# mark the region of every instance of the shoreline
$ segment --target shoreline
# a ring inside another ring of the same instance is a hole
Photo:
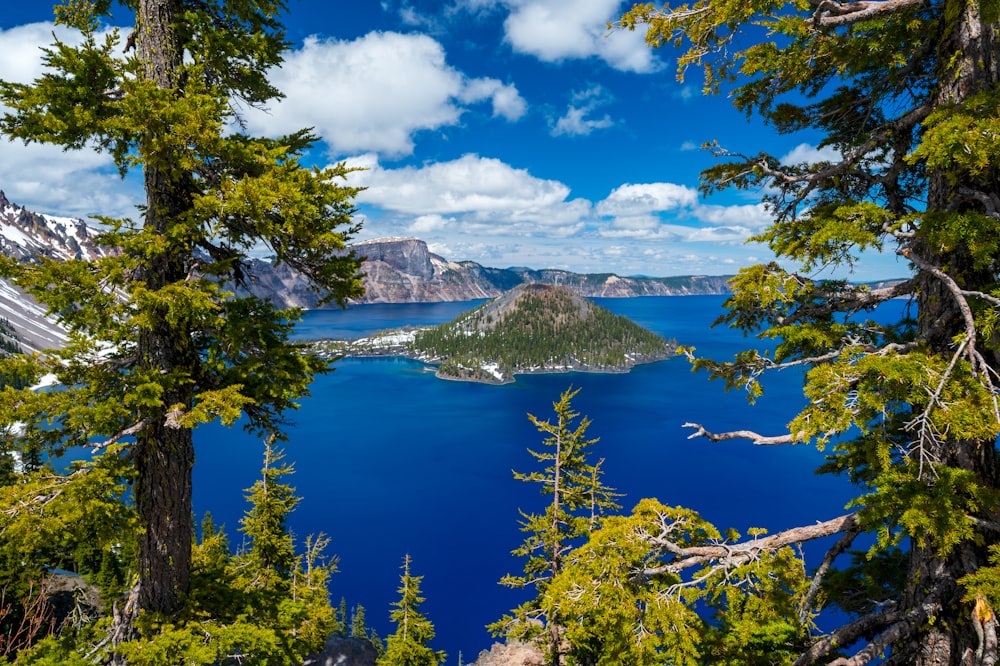
[[[507,376],[498,377],[491,368],[496,369],[495,363],[475,368],[466,368],[475,376],[460,376],[440,372],[440,367],[448,358],[428,358],[412,352],[401,345],[375,346],[359,349],[350,347],[359,341],[334,340],[324,339],[303,342],[305,346],[321,357],[328,358],[404,358],[422,363],[429,369],[433,368],[435,378],[447,381],[461,381],[499,386],[516,383],[518,375],[564,374],[579,373],[598,374],[628,374],[634,367],[668,360],[676,356],[676,346],[671,346],[670,350],[660,355],[644,357],[640,360],[631,361],[619,366],[587,366],[589,365],[516,368]],[[336,353],[331,353],[328,347],[337,344]],[[477,373],[494,377],[481,376]]]

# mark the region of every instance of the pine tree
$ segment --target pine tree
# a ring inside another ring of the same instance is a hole
[[[542,472],[514,473],[516,480],[541,484],[541,493],[552,497],[543,514],[529,514],[522,511],[522,531],[528,534],[523,545],[513,551],[514,555],[526,558],[523,576],[508,575],[500,582],[510,587],[534,587],[539,595],[515,609],[512,614],[489,626],[492,632],[518,638],[534,637],[544,624],[546,649],[553,666],[558,666],[562,653],[560,618],[547,614],[541,603],[546,587],[563,570],[565,554],[581,544],[581,540],[600,525],[600,517],[608,511],[620,508],[614,499],[619,496],[602,483],[600,469],[603,459],[594,466],[588,462],[589,449],[599,440],[585,438],[591,422],[586,416],[577,421],[580,414],[572,409],[571,401],[581,390],[571,388],[562,393],[558,402],[553,403],[556,418],[554,422],[544,421],[529,413],[528,418],[545,437],[546,451],[528,451],[544,468]]]
[[[354,607],[352,614],[350,636],[356,638],[368,639],[368,629],[366,625],[365,609],[360,603]]]
[[[625,29],[645,28],[648,45],[680,47],[679,75],[694,67],[705,74],[705,91],[725,91],[739,111],[761,118],[783,134],[803,133],[830,154],[824,161],[791,163],[765,152],[708,144],[722,162],[702,173],[704,193],[731,187],[762,192],[773,223],[753,240],[768,244],[778,261],[740,270],[720,322],[777,345],[743,352],[728,362],[693,357],[695,367],[756,399],[767,370],[806,366],[806,407],[789,421],[787,432],[772,434],[743,430],[721,433],[693,423],[694,433],[717,442],[741,438],[768,445],[810,442],[833,449],[821,471],[843,474],[858,486],[848,513],[766,537],[694,549],[665,535],[646,534],[649,557],[665,561],[636,573],[706,571],[724,574],[778,548],[825,536],[834,542],[799,599],[801,619],[810,618],[826,601],[849,613],[847,621],[824,634],[811,635],[795,664],[827,663],[847,648],[849,655],[833,662],[858,666],[884,657],[886,664],[985,664],[997,662],[997,613],[1000,606],[1000,551],[994,547],[1000,522],[997,386],[1000,358],[997,330],[1000,275],[1000,160],[997,113],[1000,102],[1000,5],[993,0],[738,3],[704,0],[674,8],[638,3],[620,22]],[[909,278],[879,289],[815,276],[819,269],[837,269],[845,277],[868,250],[895,253]],[[894,298],[910,299],[900,318],[887,322],[869,315],[874,308]],[[698,572],[676,587],[669,599],[680,600],[703,580]],[[887,576],[875,570],[887,562],[906,563],[902,576]],[[865,558],[848,557],[858,538],[872,544]]]
[[[411,575],[411,559],[408,554],[404,557],[403,572],[399,589],[400,599],[393,606],[390,617],[396,628],[395,632],[388,637],[384,650],[377,662],[377,666],[436,666],[444,662],[446,656],[444,652],[431,649],[428,644],[436,636],[433,625],[419,610],[419,606],[426,600],[421,596],[420,585],[424,577]]]
[[[264,461],[260,477],[247,492],[247,500],[250,506],[241,521],[240,531],[247,541],[236,562],[238,585],[246,589],[287,594],[290,588],[292,573],[296,563],[294,540],[287,527],[288,518],[300,501],[293,487],[283,482],[283,478],[295,472],[293,467],[284,463],[284,453],[275,447],[273,440],[269,439],[265,444]]]
[[[275,139],[254,138],[239,131],[238,105],[261,105],[280,94],[265,78],[288,47],[279,18],[283,0],[139,0],[117,3],[134,12],[136,29],[125,41],[117,32],[99,40],[100,21],[112,14],[113,0],[57,5],[56,22],[82,33],[80,46],[57,42],[45,52],[46,74],[31,84],[0,83],[0,101],[8,110],[0,120],[0,129],[8,138],[57,144],[69,150],[96,148],[111,155],[122,174],[140,168],[146,195],[136,219],[101,219],[111,229],[100,240],[120,252],[94,263],[45,261],[27,266],[5,261],[1,270],[57,315],[70,332],[69,343],[41,359],[4,358],[0,374],[19,376],[54,372],[66,390],[35,394],[5,392],[0,404],[0,422],[24,422],[23,446],[43,445],[57,451],[71,445],[95,446],[135,473],[134,497],[141,524],[135,610],[174,615],[189,589],[192,537],[191,470],[194,463],[193,428],[216,419],[229,424],[244,415],[250,428],[267,436],[281,430],[284,414],[328,363],[288,345],[288,336],[299,315],[254,298],[233,296],[233,287],[247,282],[247,250],[262,242],[273,250],[276,258],[310,278],[325,297],[341,302],[362,291],[357,259],[344,245],[358,227],[351,221],[353,189],[337,183],[348,171],[343,165],[324,171],[302,167],[300,157],[317,138],[306,131]]]

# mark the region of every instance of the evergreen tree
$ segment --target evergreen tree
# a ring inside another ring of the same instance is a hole
[[[12,357],[0,361],[0,374],[12,376],[55,374],[65,390],[39,393],[5,391],[0,399],[0,423],[25,423],[19,443],[59,451],[70,445],[94,446],[116,461],[123,475],[134,469],[134,500],[141,524],[135,610],[175,615],[189,590],[192,544],[191,472],[194,461],[193,428],[216,419],[228,424],[245,415],[248,428],[268,436],[281,430],[284,414],[329,365],[287,343],[298,311],[280,311],[260,299],[234,296],[232,287],[246,283],[248,250],[261,242],[274,250],[277,263],[286,263],[310,278],[325,297],[341,302],[362,292],[357,259],[344,245],[358,227],[351,221],[353,189],[337,183],[348,171],[343,165],[324,171],[302,167],[299,157],[317,138],[305,131],[276,139],[254,138],[239,131],[238,104],[261,105],[280,94],[265,78],[288,46],[279,17],[284,0],[149,0],[68,2],[56,7],[56,22],[81,32],[79,47],[58,41],[45,51],[46,74],[32,84],[0,83],[0,101],[8,110],[0,120],[0,130],[12,139],[52,143],[74,151],[94,147],[111,155],[122,174],[141,168],[146,196],[135,219],[101,219],[110,229],[100,241],[121,251],[100,261],[44,261],[26,266],[5,260],[1,270],[47,307],[71,331],[67,345],[40,358]],[[116,5],[134,13],[136,29],[126,40],[116,32],[99,40],[100,23]]]
[[[246,539],[244,550],[236,559],[237,585],[245,589],[286,594],[290,590],[292,573],[296,560],[293,536],[289,533],[287,525],[288,518],[299,502],[294,488],[281,480],[295,471],[291,466],[284,463],[284,453],[275,446],[272,438],[265,443],[264,460],[260,478],[247,491],[247,500],[250,506],[241,521],[240,531]]]
[[[436,666],[444,662],[446,656],[444,652],[432,650],[428,644],[435,636],[433,624],[419,611],[419,606],[426,600],[421,596],[420,587],[423,577],[412,575],[410,570],[411,560],[408,554],[404,557],[403,572],[399,589],[400,599],[393,606],[390,617],[396,628],[395,632],[388,637],[384,650],[377,662],[377,666]]]
[[[1000,607],[1000,550],[996,546],[1000,499],[997,392],[1000,346],[996,325],[1000,308],[1000,247],[996,230],[1000,214],[1000,160],[997,109],[1000,104],[1000,5],[992,0],[743,3],[703,0],[673,8],[639,3],[620,20],[625,29],[645,28],[649,45],[680,47],[679,75],[693,65],[705,74],[705,91],[726,91],[739,111],[757,115],[781,133],[815,135],[831,157],[819,163],[786,163],[776,156],[709,144],[722,161],[702,174],[704,193],[730,187],[763,191],[773,224],[753,240],[767,243],[780,261],[740,270],[720,322],[778,344],[770,349],[751,349],[726,362],[692,357],[697,368],[756,399],[765,370],[806,366],[805,394],[809,402],[783,433],[717,432],[693,423],[694,433],[718,442],[742,437],[766,445],[812,442],[833,448],[822,471],[846,475],[859,489],[847,514],[770,535],[703,545],[689,544],[683,531],[633,531],[636,567],[632,579],[652,583],[660,573],[684,576],[651,597],[661,603],[692,603],[720,579],[738,582],[741,568],[809,539],[836,537],[806,586],[784,586],[782,594],[793,593],[801,627],[828,601],[848,613],[846,622],[773,657],[780,662],[862,665],[882,658],[886,664],[991,664],[997,662],[997,612]],[[848,272],[870,250],[896,253],[909,278],[882,289],[810,277],[823,267]],[[867,313],[892,298],[909,298],[910,306],[897,321],[876,320]],[[850,557],[851,545],[863,534],[871,546],[865,558]],[[738,604],[728,604],[719,627],[739,625]],[[906,569],[892,577],[876,570],[890,561]],[[704,636],[716,648],[732,647],[734,638]],[[774,602],[776,591],[763,590],[764,597]]]
[[[600,463],[593,465],[588,462],[589,448],[599,440],[585,438],[591,421],[572,410],[571,400],[581,391],[570,388],[561,394],[559,402],[553,403],[556,418],[554,422],[544,421],[529,413],[528,418],[545,437],[546,451],[528,451],[537,461],[545,466],[543,470],[529,473],[513,473],[517,480],[541,484],[541,493],[552,497],[543,514],[529,514],[522,511],[522,531],[528,534],[523,545],[513,551],[514,555],[526,558],[523,576],[507,575],[500,583],[512,587],[535,587],[538,596],[515,609],[512,616],[505,617],[490,627],[493,632],[516,638],[534,637],[544,627],[546,649],[553,666],[558,666],[562,653],[561,626],[562,618],[552,613],[554,606],[544,607],[541,601],[548,585],[562,571],[566,554],[581,544],[581,540],[600,524],[599,517],[607,511],[620,508],[614,499],[619,496],[601,482]]]
[[[353,610],[352,614],[350,636],[356,638],[368,639],[368,630],[366,624],[365,609],[361,604],[357,604]]]

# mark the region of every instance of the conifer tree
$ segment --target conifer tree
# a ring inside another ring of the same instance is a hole
[[[0,120],[0,129],[8,138],[56,144],[70,150],[96,149],[110,154],[122,174],[140,169],[146,194],[134,218],[100,220],[109,228],[101,242],[119,251],[97,262],[3,263],[2,270],[48,308],[71,331],[67,345],[41,358],[3,358],[0,374],[19,377],[55,373],[65,390],[40,393],[6,391],[0,399],[0,422],[26,424],[18,442],[25,449],[41,445],[56,453],[73,444],[95,448],[117,463],[123,476],[134,472],[134,500],[141,524],[135,602],[126,608],[169,615],[178,612],[189,589],[192,542],[191,470],[194,463],[193,429],[215,419],[229,425],[243,415],[248,428],[265,436],[281,432],[284,414],[329,365],[287,343],[298,314],[251,297],[235,297],[233,288],[247,281],[248,250],[261,243],[273,251],[276,263],[285,263],[310,278],[324,297],[341,303],[362,291],[357,259],[344,245],[358,228],[352,221],[354,190],[338,182],[348,173],[343,164],[328,170],[304,168],[299,158],[318,138],[305,131],[278,138],[254,138],[239,130],[239,105],[261,106],[281,94],[266,79],[288,46],[280,20],[284,0],[93,0],[69,0],[56,7],[56,22],[81,33],[79,47],[57,41],[44,52],[46,72],[32,84],[0,83],[0,102],[9,109]],[[116,5],[135,14],[135,28],[127,37],[115,31],[103,39],[98,33]]]
[[[581,390],[569,388],[560,395],[560,401],[553,403],[555,421],[544,421],[529,413],[528,418],[545,437],[543,444],[548,448],[542,451],[528,451],[545,468],[541,471],[526,473],[514,472],[514,477],[522,481],[540,484],[542,496],[551,495],[551,500],[542,514],[530,514],[522,511],[522,531],[528,534],[523,544],[513,551],[514,555],[526,558],[523,576],[507,575],[500,582],[509,587],[534,587],[538,593],[537,597],[524,603],[508,616],[491,625],[491,632],[517,638],[534,637],[544,626],[546,650],[553,666],[560,664],[562,649],[560,618],[552,615],[552,605],[546,610],[541,603],[546,588],[562,571],[566,554],[579,545],[585,536],[600,525],[600,517],[607,512],[620,508],[615,499],[619,496],[601,482],[600,461],[595,465],[588,462],[589,449],[599,440],[585,438],[590,419],[573,410],[571,401]]]
[[[377,666],[437,666],[445,661],[445,652],[432,650],[428,645],[435,635],[433,624],[419,611],[419,606],[426,600],[421,595],[420,586],[423,576],[413,576],[410,571],[411,559],[408,553],[404,559],[403,572],[399,589],[400,600],[394,602],[390,617],[396,628],[395,632],[389,636],[385,644],[385,649],[377,661]]]
[[[848,620],[824,633],[815,632],[792,654],[774,658],[801,666],[820,662],[856,666],[879,660],[889,665],[994,664],[998,661],[997,612],[1000,607],[1000,529],[1000,463],[996,443],[1000,427],[998,407],[1000,282],[1000,159],[997,110],[1000,106],[1000,5],[994,0],[897,0],[749,3],[702,0],[677,7],[638,4],[621,18],[620,28],[645,28],[648,45],[680,47],[679,76],[693,67],[704,73],[706,92],[726,92],[738,110],[761,118],[783,134],[803,133],[826,151],[826,159],[795,163],[750,147],[707,144],[722,161],[702,174],[704,193],[732,187],[762,192],[773,224],[753,239],[768,244],[778,261],[743,269],[731,283],[733,294],[718,322],[778,344],[740,352],[731,362],[692,357],[697,368],[756,399],[767,370],[806,366],[805,409],[790,418],[786,433],[713,432],[708,424],[690,424],[695,434],[718,442],[741,438],[767,445],[806,443],[832,447],[822,471],[843,474],[858,487],[847,513],[769,535],[702,545],[686,542],[683,530],[624,529],[619,537],[639,550],[632,580],[652,582],[665,573],[684,577],[659,590],[650,601],[685,604],[707,592],[712,580],[739,580],[740,569],[812,538],[831,537],[831,546],[805,586],[792,585],[801,627],[828,602],[846,612]],[[819,269],[837,268],[846,278],[868,250],[895,253],[903,280],[877,289],[839,279],[816,279]],[[871,310],[897,297],[911,301],[898,320],[871,317]],[[849,556],[857,540],[872,544],[863,558]],[[878,571],[889,562],[905,569],[898,576]],[[708,642],[721,648],[735,641],[717,636]],[[726,622],[736,622],[740,614],[726,611]]]
[[[300,501],[293,487],[283,482],[283,478],[295,472],[293,467],[283,462],[285,453],[275,447],[273,440],[269,439],[265,444],[264,459],[260,477],[247,492],[247,500],[250,506],[241,521],[240,531],[246,539],[244,550],[236,559],[235,566],[238,586],[247,589],[285,594],[290,590],[292,573],[296,563],[294,539],[287,526],[288,518]]]
[[[365,609],[360,603],[353,608],[350,633],[350,637],[368,639],[368,629],[366,625]]]

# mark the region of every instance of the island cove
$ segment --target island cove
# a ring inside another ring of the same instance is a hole
[[[496,298],[438,327],[397,329],[354,340],[317,340],[306,343],[312,352],[325,356],[400,356],[437,366],[436,376],[445,379],[501,384],[513,382],[518,374],[581,372],[615,373],[628,371],[636,365],[660,361],[675,356],[677,348],[675,344],[627,319],[598,306],[566,287],[541,284],[522,284]]]

